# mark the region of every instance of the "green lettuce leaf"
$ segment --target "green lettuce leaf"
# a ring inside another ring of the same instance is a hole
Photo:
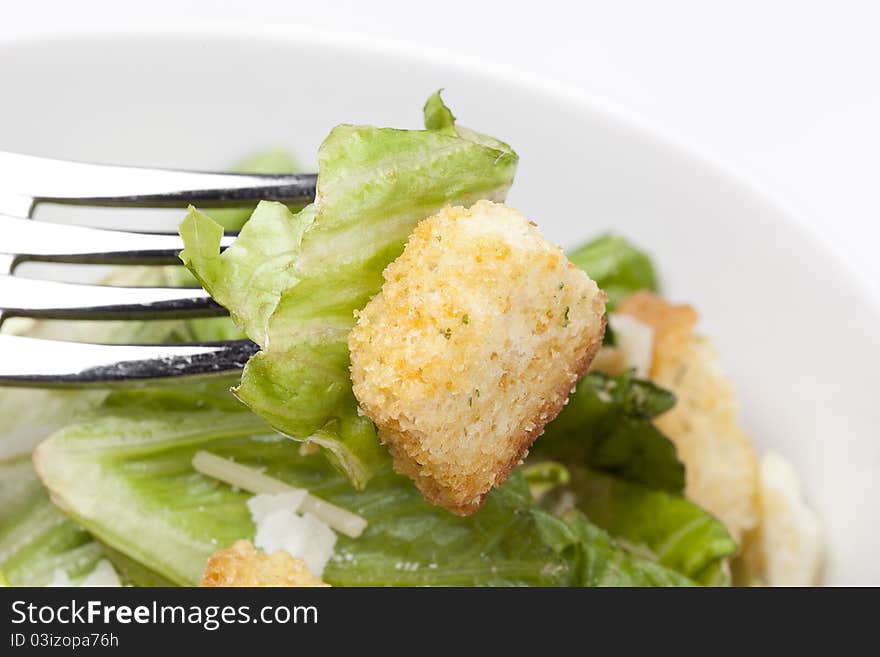
[[[110,559],[123,584],[139,586],[165,586],[169,582],[143,566],[95,541],[87,531],[71,520],[51,503],[47,492],[35,473],[29,457],[21,457],[0,462],[0,569],[11,586],[43,586],[53,580],[56,570],[61,570],[74,582],[88,575],[102,558]]]
[[[195,452],[203,449],[252,467],[364,516],[370,524],[357,540],[339,536],[335,552],[323,575],[332,585],[425,585],[680,586],[694,583],[681,574],[619,545],[605,532],[584,519],[567,514],[568,524],[537,506],[520,471],[490,494],[481,511],[464,519],[426,503],[410,481],[383,465],[366,491],[355,491],[321,454],[306,454],[294,443],[272,432],[218,389],[200,391],[149,391],[114,394],[98,412],[50,438],[37,450],[36,461],[42,479],[68,514],[102,541],[157,576],[185,586],[197,583],[210,553],[241,538],[253,538],[254,530],[246,504],[249,495],[195,472],[190,463]]]
[[[684,487],[684,465],[678,460],[674,444],[653,425],[652,418],[670,409],[676,401],[672,394],[647,381],[636,379],[629,373],[614,377],[592,371],[580,381],[565,407],[529,451],[533,457],[592,467],[640,484],[674,493],[680,493]]]
[[[664,566],[649,558],[642,557],[620,547],[609,534],[589,521],[586,516],[575,510],[569,510],[562,519],[550,514],[536,515],[540,529],[546,540],[558,554],[566,556],[573,565],[575,585],[595,587],[675,587],[696,585],[693,581],[681,574]]]
[[[269,430],[263,422],[219,391],[148,391],[113,394],[102,408],[42,443],[34,456],[40,477],[69,516],[103,542],[161,576],[181,585],[197,584],[210,553],[241,538],[253,538],[254,528],[246,506],[247,494],[195,472],[190,463],[195,452],[204,449],[240,463],[263,469],[266,473],[364,516],[370,524],[357,540],[339,536],[334,556],[323,575],[332,585],[568,585],[574,583],[572,562],[547,544],[537,523],[546,514],[536,506],[523,479],[517,474],[490,495],[481,511],[465,519],[428,504],[408,479],[395,473],[385,464],[365,491],[356,491],[321,453],[305,455],[297,444]]]
[[[502,199],[512,182],[518,156],[503,142],[453,125],[437,94],[426,105],[427,130],[400,130],[348,125],[337,126],[320,147],[316,202],[295,215],[278,203],[261,203],[232,246],[221,254],[218,246],[222,228],[203,213],[193,209],[179,229],[185,245],[181,258],[217,302],[228,308],[237,325],[262,348],[247,364],[234,394],[279,431],[292,438],[318,443],[358,489],[387,462],[387,455],[378,442],[372,422],[360,416],[350,383],[347,336],[355,321],[354,313],[382,288],[382,270],[401,253],[406,240],[417,222],[448,204],[470,204],[482,198]]]
[[[441,90],[439,90],[431,95],[424,105],[423,111],[425,128],[429,130],[445,131],[449,134],[455,134],[455,126],[456,118],[448,107],[446,106],[441,97]]]
[[[550,492],[570,482],[570,473],[568,468],[562,464],[554,461],[540,461],[534,462],[530,461],[520,469],[522,474],[534,498],[539,501]]]
[[[99,560],[104,556],[101,548],[87,532],[68,519],[50,503],[48,495],[34,472],[29,457],[21,457],[0,463],[0,569],[13,586],[43,586],[52,580],[56,569],[61,569],[73,580],[83,577],[92,571]]]
[[[585,271],[608,295],[607,311],[612,312],[622,298],[638,290],[648,290],[657,291],[658,287],[657,277],[650,257],[621,237],[613,235],[603,235],[569,252],[568,257],[574,264]]]
[[[729,571],[726,565],[727,559],[736,552],[737,546],[722,522],[698,506],[678,495],[651,489],[621,479],[584,468],[569,467],[571,482],[565,486],[556,488],[547,495],[545,502],[549,507],[572,504],[595,524],[632,549],[689,578],[704,584],[721,585],[730,583]]]
[[[113,549],[102,542],[101,546],[105,557],[110,561],[118,575],[122,584],[126,586],[147,587],[167,587],[174,586],[174,582],[162,576],[129,557],[123,553]]]

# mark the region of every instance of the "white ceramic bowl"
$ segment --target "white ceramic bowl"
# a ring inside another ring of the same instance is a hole
[[[268,146],[290,147],[305,165],[313,165],[316,148],[331,127],[341,121],[419,127],[422,102],[439,86],[462,123],[508,140],[522,156],[511,202],[540,224],[549,238],[569,247],[609,228],[630,237],[654,255],[668,296],[693,303],[702,315],[704,330],[715,338],[741,399],[742,419],[761,451],[771,447],[793,461],[805,483],[807,497],[825,523],[829,558],[825,578],[829,584],[880,584],[880,530],[874,516],[880,505],[880,437],[877,406],[880,381],[880,305],[846,267],[780,210],[718,168],[580,96],[510,72],[450,59],[448,53],[420,54],[344,38],[275,32],[165,31],[153,33],[62,36],[0,43],[0,149],[88,160],[187,167],[225,167],[246,153]]]

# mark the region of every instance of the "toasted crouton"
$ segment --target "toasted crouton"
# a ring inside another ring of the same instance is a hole
[[[736,420],[737,409],[731,384],[720,369],[718,356],[710,340],[694,331],[699,316],[691,306],[672,305],[651,292],[638,292],[622,300],[618,307],[618,313],[630,315],[654,328],[654,347],[650,375],[657,384],[672,391],[679,400],[674,408],[656,419],[656,424],[676,445],[679,456],[686,465],[686,495],[722,520],[737,541],[758,524],[758,464],[749,438],[739,427]]]
[[[547,423],[557,415],[603,340],[605,294],[516,210],[482,200],[470,208],[448,207],[418,224],[402,255],[385,269],[383,290],[361,311],[349,339],[353,390],[364,412],[374,421],[400,472],[412,478],[427,500],[464,516],[476,511],[491,488],[502,484]]]
[[[311,573],[302,559],[296,558],[281,550],[268,554],[256,550],[249,541],[240,540],[230,547],[218,550],[209,559],[200,586],[205,587],[318,587],[327,586],[322,580]]]

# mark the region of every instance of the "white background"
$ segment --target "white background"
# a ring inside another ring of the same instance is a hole
[[[289,24],[419,44],[493,62],[566,82],[632,113],[671,138],[724,165],[777,200],[842,255],[876,291],[880,290],[880,39],[880,3],[875,0],[741,0],[732,3],[715,0],[643,0],[492,2],[449,0],[426,3],[402,0],[314,0],[308,3],[283,0],[214,1],[164,0],[136,3],[101,0],[0,2],[0,37],[87,27],[210,23]]]

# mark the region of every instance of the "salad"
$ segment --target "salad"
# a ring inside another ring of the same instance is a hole
[[[784,458],[772,453],[759,458],[736,420],[736,400],[709,338],[699,333],[697,309],[663,298],[651,257],[624,237],[606,233],[566,253],[545,241],[538,227],[504,202],[519,160],[511,145],[461,126],[436,92],[424,106],[424,131],[339,125],[319,147],[317,199],[301,210],[265,200],[252,210],[190,209],[181,224],[181,267],[121,268],[109,276],[116,285],[190,285],[199,282],[230,317],[148,322],[80,322],[74,328],[49,321],[9,320],[3,330],[44,337],[76,336],[95,342],[208,341],[248,337],[261,347],[238,377],[125,391],[0,390],[0,574],[8,585],[355,586],[646,586],[811,585],[819,582],[822,557],[820,524],[801,498],[797,476]],[[297,165],[283,152],[269,152],[242,163],[241,171],[291,173]],[[224,229],[241,231],[231,248],[219,249]]]

